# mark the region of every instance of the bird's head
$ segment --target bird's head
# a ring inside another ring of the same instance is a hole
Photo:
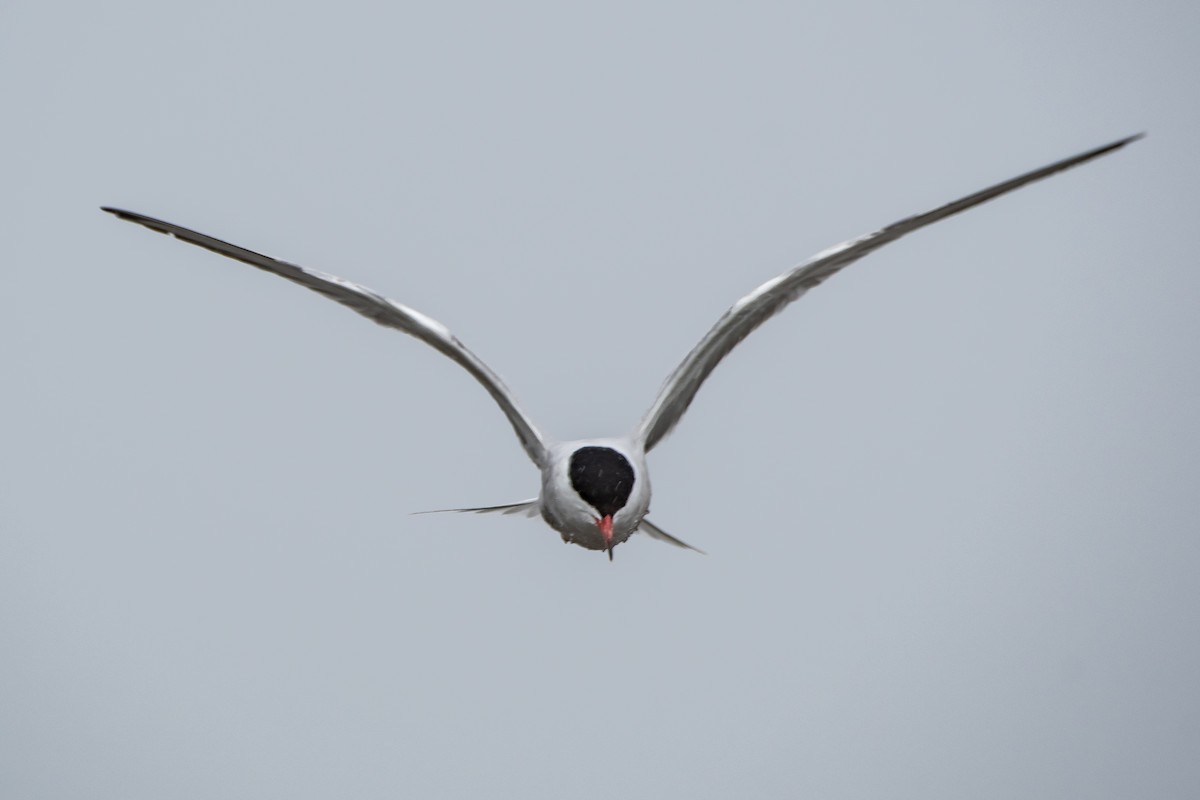
[[[608,447],[590,445],[578,448],[571,454],[568,469],[568,475],[573,490],[595,511],[594,523],[611,561],[614,542],[614,517],[627,504],[635,483],[635,471],[627,458],[616,450]]]

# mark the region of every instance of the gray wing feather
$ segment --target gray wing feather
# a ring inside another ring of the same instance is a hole
[[[530,419],[518,406],[511,392],[491,369],[460,342],[444,325],[414,310],[349,281],[272,258],[177,225],[127,211],[106,207],[101,209],[124,219],[277,275],[321,294],[384,326],[394,328],[419,339],[453,360],[469,372],[489,393],[509,420],[523,448],[534,463],[540,467],[546,458],[545,440]]]
[[[713,369],[737,344],[769,318],[835,273],[881,247],[907,234],[1038,180],[1112,152],[1145,135],[1138,134],[1062,160],[987,188],[924,213],[905,218],[873,233],[829,248],[794,269],[768,281],[740,300],[726,312],[667,379],[654,402],[639,424],[636,434],[647,452],[660,442],[678,422]]]

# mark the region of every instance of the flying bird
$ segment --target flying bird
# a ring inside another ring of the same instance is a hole
[[[450,510],[468,512],[538,515],[568,543],[608,553],[638,531],[680,547],[699,551],[646,519],[652,495],[645,456],[673,430],[712,371],[734,347],[769,318],[837,272],[883,246],[921,228],[1049,176],[1117,150],[1145,135],[1140,133],[1047,165],[925,212],[899,220],[879,230],[825,249],[804,263],[769,280],[736,302],[716,323],[668,377],[651,406],[631,432],[614,437],[562,442],[553,440],[537,428],[496,373],[468,349],[440,322],[353,282],[272,258],[165,221],[106,206],[103,211],[288,279],[344,305],[383,326],[392,327],[421,340],[459,364],[483,386],[507,417],[523,449],[542,475],[539,497],[506,505]]]

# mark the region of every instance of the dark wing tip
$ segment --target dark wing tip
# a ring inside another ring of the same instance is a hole
[[[136,223],[155,231],[166,234],[174,235],[172,228],[168,223],[137,213],[113,207],[101,206],[100,210],[112,214],[120,219]]]
[[[1147,136],[1147,132],[1139,132],[1086,152],[1081,154],[1071,161],[1076,164],[1083,163],[1123,148],[1127,145],[1144,138]]]
[[[1144,138],[1148,135],[1147,132],[1143,131],[1116,141],[1099,149],[1099,154],[1116,150],[1121,148],[1131,143]]]

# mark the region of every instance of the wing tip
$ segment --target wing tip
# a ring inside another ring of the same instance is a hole
[[[165,227],[166,223],[147,216],[115,207],[105,206],[101,206],[99,210],[113,215],[120,219],[142,225],[153,230],[164,233],[171,233]]]
[[[1148,131],[1142,131],[1120,139],[1100,149],[1104,151],[1111,151],[1119,149],[1127,145],[1147,137]]]

